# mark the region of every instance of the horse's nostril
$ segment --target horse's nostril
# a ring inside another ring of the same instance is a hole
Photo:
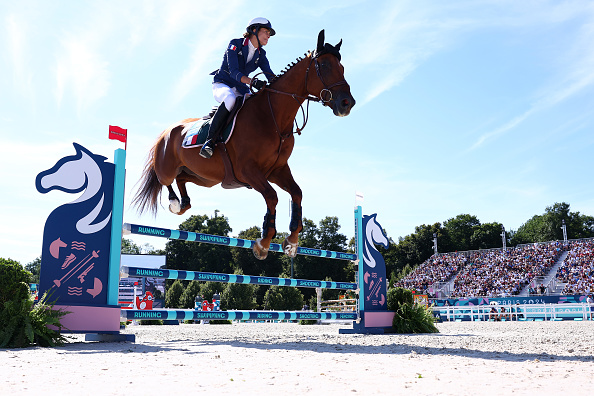
[[[342,102],[342,106],[344,107],[348,107],[350,103],[351,102],[347,99],[343,99]]]

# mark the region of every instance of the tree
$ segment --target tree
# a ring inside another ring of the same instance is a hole
[[[564,202],[546,207],[544,214],[534,216],[520,227],[514,235],[512,241],[513,245],[536,242],[542,242],[556,240],[563,240],[563,235],[562,226],[564,220],[566,226],[568,238],[571,239],[588,238],[594,236],[594,217],[582,215],[578,212],[570,212],[570,205]]]
[[[167,308],[180,308],[180,299],[184,291],[184,286],[180,280],[176,280],[166,291],[165,306]]]
[[[266,293],[264,299],[264,308],[267,310],[272,310],[293,311],[300,310],[304,304],[303,294],[296,288],[291,287],[271,286],[269,290]]]
[[[258,260],[253,254],[251,249],[241,248],[232,248],[231,255],[232,253],[233,270],[240,270],[245,274],[257,276],[267,276],[278,277],[283,270],[285,263],[285,255],[278,253],[269,253],[268,257],[264,260]],[[239,233],[238,238],[250,240],[255,240],[261,236],[261,229],[255,226]],[[282,243],[287,234],[280,233],[273,240],[274,243]]]
[[[476,216],[465,214],[461,214],[453,218],[449,219],[444,222],[444,227],[450,238],[453,246],[456,250],[460,251],[473,250],[473,247],[471,243],[471,238],[476,227],[480,226],[480,222]]]
[[[141,254],[142,251],[140,246],[136,244],[132,241],[128,239],[124,238],[122,238],[121,245],[121,253],[124,254]]]
[[[250,310],[256,308],[257,304],[256,303],[255,295],[260,286],[257,285],[249,284],[227,283],[221,295],[221,310],[228,310],[232,309],[239,310]],[[243,275],[242,271],[239,270],[234,273],[237,275]]]
[[[183,291],[179,299],[179,307],[187,309],[195,309],[195,298],[201,294],[201,287],[200,282],[196,281],[191,281]]]
[[[488,249],[502,247],[502,239],[501,234],[504,226],[500,223],[494,222],[492,223],[487,223],[479,225],[474,227],[474,230],[470,240],[471,245],[473,250],[482,249]],[[507,232],[506,237],[507,239]]]
[[[26,265],[25,264],[25,269],[30,272],[31,272],[32,276],[31,279],[31,283],[37,283],[37,285],[40,281],[40,274],[41,258],[40,256],[36,258],[31,262]]]
[[[178,240],[172,240],[166,243],[167,268],[172,269],[228,273],[232,271],[232,258],[230,249],[226,246],[219,246],[205,243],[189,242]],[[228,236],[231,230],[227,217],[217,215],[219,211],[215,211],[214,217],[209,217],[205,215],[194,215],[179,225],[179,230],[222,236]]]

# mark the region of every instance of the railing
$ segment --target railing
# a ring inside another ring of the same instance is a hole
[[[338,300],[326,300],[321,302],[321,312],[355,312],[357,307],[357,299],[340,299]]]
[[[434,316],[445,321],[532,321],[553,320],[557,321],[562,320],[594,320],[594,304],[580,303],[575,304],[571,303],[565,303],[563,304],[528,304],[506,305],[451,306],[432,308]],[[497,312],[490,312],[494,307]],[[501,312],[502,306],[506,311]]]

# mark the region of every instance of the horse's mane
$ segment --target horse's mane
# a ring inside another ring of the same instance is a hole
[[[290,63],[277,75],[270,82],[271,85],[282,77],[296,65],[307,57],[311,57],[316,58],[320,56],[328,53],[333,55],[337,57],[340,62],[341,58],[340,49],[342,43],[342,39],[336,46],[334,46],[328,43],[323,44],[319,43],[318,48],[314,51],[309,51],[304,54],[303,57],[298,57],[295,62]]]
[[[295,62],[290,63],[278,74],[270,81],[270,85],[271,85],[282,77],[296,65],[304,59],[312,54],[312,51],[308,51],[302,56],[304,57],[297,57]]]

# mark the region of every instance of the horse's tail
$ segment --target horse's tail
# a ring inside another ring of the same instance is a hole
[[[132,205],[136,207],[141,215],[145,211],[151,212],[155,216],[157,212],[163,185],[160,183],[155,170],[156,153],[161,152],[162,148],[165,143],[164,138],[168,131],[165,131],[159,138],[150,151],[142,174],[140,182],[141,184],[132,201]]]

